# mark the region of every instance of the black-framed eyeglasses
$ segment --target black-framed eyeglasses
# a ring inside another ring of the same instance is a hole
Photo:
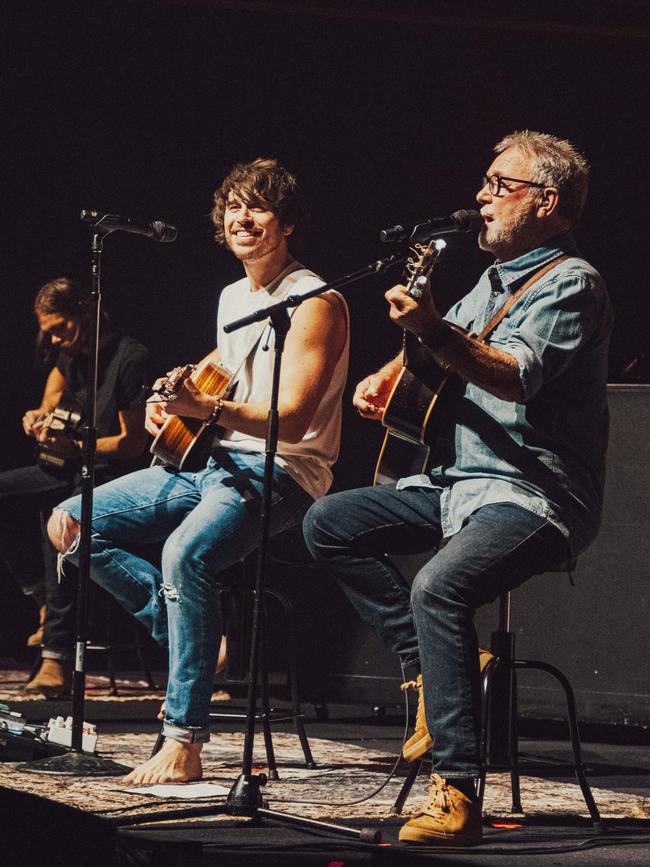
[[[483,176],[483,186],[487,185],[491,195],[495,196],[499,196],[503,187],[508,192],[512,192],[505,182],[513,182],[523,184],[537,188],[544,189],[548,185],[532,181],[493,174],[488,176]]]

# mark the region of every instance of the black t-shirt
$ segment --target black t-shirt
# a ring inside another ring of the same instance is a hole
[[[144,403],[150,379],[150,358],[148,350],[134,339],[116,332],[99,348],[97,374],[96,424],[98,438],[120,434],[118,412],[128,410]],[[65,388],[61,403],[65,408],[78,410],[83,420],[87,393],[87,377],[88,355],[82,352],[74,356],[60,353],[55,365],[65,379]],[[111,461],[112,476],[141,465],[141,461],[119,461],[119,469],[116,461]],[[97,458],[97,467],[107,464],[104,458]]]

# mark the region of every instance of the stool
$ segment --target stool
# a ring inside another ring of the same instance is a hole
[[[573,768],[596,833],[603,834],[605,829],[586,777],[582,756],[574,692],[569,682],[561,671],[550,664],[533,660],[518,660],[515,656],[514,634],[511,630],[512,604],[510,591],[499,596],[497,629],[491,635],[491,651],[493,656],[482,669],[482,715],[478,796],[482,808],[488,769],[511,770],[512,812],[522,813],[520,791],[517,710],[517,670],[526,669],[545,671],[559,683],[565,694],[573,757]],[[393,808],[393,812],[400,813],[424,760],[418,760],[412,764]]]
[[[516,675],[517,670],[537,670],[546,672],[557,681],[564,691],[567,707],[567,713],[573,756],[573,769],[591,818],[594,829],[598,834],[604,833],[605,829],[586,777],[582,754],[574,692],[566,676],[557,668],[547,663],[535,660],[517,660],[515,654],[515,636],[511,629],[512,604],[511,593],[507,592],[499,596],[497,629],[492,633],[491,649],[494,656],[485,667],[483,674],[483,697],[481,755],[481,771],[478,790],[479,801],[482,806],[488,768],[510,769],[513,812],[522,812],[520,793],[518,738],[517,682]]]
[[[259,706],[254,718],[262,727],[267,760],[269,779],[278,781],[279,777],[272,738],[271,724],[292,719],[300,742],[306,767],[313,770],[316,766],[305,731],[300,701],[296,657],[296,630],[293,604],[288,598],[267,582],[265,588],[265,609],[262,619],[259,653]],[[227,665],[227,680],[232,683],[247,684],[248,665],[257,562],[256,550],[243,559],[236,567],[240,574],[232,583],[221,587],[221,596],[227,610],[224,624],[228,650]],[[266,603],[271,599],[277,602],[283,617],[283,632],[285,643],[286,683],[289,689],[291,706],[287,711],[270,708],[266,641],[265,643]],[[286,539],[291,531],[286,531],[270,540],[267,564],[298,565],[280,556],[282,547],[294,544]],[[246,709],[224,709],[214,702],[210,705],[209,720],[247,720]],[[150,755],[155,755],[162,745],[163,737],[161,732]]]
[[[279,780],[272,739],[271,724],[292,719],[301,745],[306,767],[312,769],[316,767],[305,731],[299,695],[296,659],[296,634],[293,604],[287,597],[266,583],[265,592],[265,609],[263,617],[259,651],[259,669],[260,707],[255,716],[256,721],[261,724],[267,757],[269,779]],[[222,592],[229,606],[226,629],[228,652],[228,679],[232,682],[247,683],[244,672],[249,656],[255,579],[257,564],[257,551],[242,560],[240,566],[242,575],[239,584],[222,588]],[[291,710],[284,711],[271,708],[269,704],[267,652],[265,637],[266,604],[271,598],[278,602],[283,618],[285,642],[286,679],[291,702]],[[210,719],[246,719],[246,712],[241,710],[216,709],[214,702],[210,710]],[[277,548],[277,543],[269,545],[268,564],[274,562],[273,547]],[[233,651],[233,659],[231,664],[231,647]]]

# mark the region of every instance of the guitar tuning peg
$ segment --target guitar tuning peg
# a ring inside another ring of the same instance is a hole
[[[408,293],[413,299],[418,300],[422,297],[423,293],[429,288],[429,280],[425,275],[420,275],[414,282],[410,288]]]

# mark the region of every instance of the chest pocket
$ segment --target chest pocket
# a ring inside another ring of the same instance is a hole
[[[487,339],[489,344],[505,344],[509,342],[513,333],[516,329],[516,322],[508,316],[506,316],[489,335]]]

